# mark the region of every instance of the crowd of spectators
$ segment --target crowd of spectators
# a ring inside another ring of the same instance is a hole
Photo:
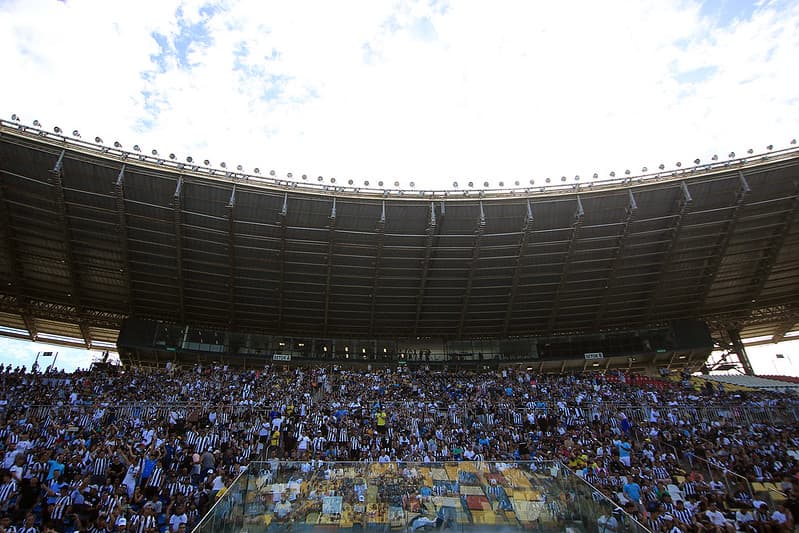
[[[265,458],[335,461],[561,461],[653,530],[790,532],[799,513],[799,433],[794,422],[799,405],[794,397],[771,392],[727,391],[714,385],[697,390],[685,379],[644,378],[617,372],[542,376],[521,368],[483,372],[307,367],[249,369],[213,368],[124,369],[34,373],[8,365],[0,373],[0,450],[0,532],[84,531],[173,532],[190,530],[250,461]],[[751,482],[776,482],[783,495],[777,508],[751,489]],[[730,491],[730,479],[740,484]]]

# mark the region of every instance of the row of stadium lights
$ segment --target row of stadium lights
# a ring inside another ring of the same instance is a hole
[[[72,130],[72,137],[81,139],[81,135],[78,130]],[[55,126],[53,132],[60,135],[63,133],[61,127]],[[104,144],[102,139],[98,135],[94,140],[96,144],[100,145]],[[114,148],[123,149],[121,142],[115,141],[113,144]],[[387,185],[382,180],[375,183],[379,189]],[[12,113],[11,120],[15,122],[20,122],[18,115]],[[736,152],[730,152],[728,156],[729,161],[736,158]],[[475,188],[475,182],[470,181],[465,184],[470,189]],[[37,119],[32,123],[35,128],[41,128],[41,124]],[[133,146],[133,150],[140,153],[142,148],[138,144]],[[456,181],[452,183],[453,189],[459,189],[460,183]],[[624,173],[625,177],[629,177],[633,172],[627,168]],[[173,161],[177,159],[175,153],[171,153],[167,156]],[[693,162],[696,167],[701,165],[701,161],[698,157]],[[356,186],[353,179],[348,179],[347,186]],[[719,160],[719,155],[714,155],[710,158],[714,163]],[[205,167],[210,167],[211,162],[207,159],[202,162]],[[665,171],[666,165],[661,163],[658,167],[659,171]],[[187,156],[186,162],[190,164],[194,162],[192,156]],[[158,157],[158,151],[154,148],[151,152],[153,157]],[[269,171],[270,177],[276,178],[276,173],[273,169]],[[645,174],[649,172],[648,167],[643,167],[640,173]],[[499,181],[497,185],[501,189],[505,187],[504,181]],[[227,164],[223,161],[219,166],[223,169],[227,170]],[[616,178],[616,172],[612,170],[609,174],[610,178]],[[520,181],[516,180],[512,183],[516,187],[522,186]],[[486,181],[482,184],[485,189],[490,188],[490,183]],[[243,165],[237,165],[236,170],[243,173]],[[260,170],[257,166],[253,171],[255,175],[260,175]],[[336,185],[336,178],[330,178],[328,183]],[[364,180],[363,187],[370,187],[370,181]],[[552,178],[545,178],[545,184],[552,184]],[[396,188],[400,188],[400,181],[396,181],[392,184]],[[765,148],[771,152],[775,147],[770,144]],[[751,156],[755,152],[751,147],[746,153]],[[790,141],[790,145],[796,145],[798,141],[794,138]],[[565,175],[559,180],[564,183],[569,180]],[[317,176],[317,182],[324,182],[323,176]],[[574,182],[580,182],[580,175],[575,175]],[[682,167],[681,161],[674,164],[678,169]],[[594,173],[592,179],[599,179],[599,173]],[[529,185],[535,185],[535,179],[529,179]],[[415,182],[411,181],[409,184],[410,188],[415,188]],[[290,171],[286,177],[293,180],[293,175]],[[304,173],[301,180],[308,180],[308,176]]]

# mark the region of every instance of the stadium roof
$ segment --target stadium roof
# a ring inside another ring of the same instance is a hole
[[[799,320],[799,151],[791,149],[642,176],[587,183],[527,184],[508,190],[419,191],[273,178],[176,162],[171,156],[147,156],[3,121],[0,133],[0,332],[11,336],[112,348],[122,319],[127,316],[279,335],[462,338],[568,334],[653,325],[680,318],[702,318],[716,331],[741,328],[744,338],[768,335],[779,341]]]

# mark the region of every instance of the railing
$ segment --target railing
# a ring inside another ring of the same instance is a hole
[[[424,463],[374,463],[275,462],[252,463],[227,490],[195,528],[195,532],[248,532],[326,529],[401,531],[448,529],[459,531],[494,529],[576,530],[591,533],[618,531],[642,533],[648,530],[599,491],[559,463],[531,462],[509,463],[480,462]]]

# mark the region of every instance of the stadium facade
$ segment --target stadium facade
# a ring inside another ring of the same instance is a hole
[[[216,360],[233,364],[271,360],[324,359],[375,363],[403,361],[528,364],[541,370],[592,367],[701,366],[714,346],[742,354],[741,337],[779,341],[799,323],[799,149],[772,151],[687,167],[602,180],[531,180],[446,190],[420,190],[389,183],[301,176],[282,178],[179,161],[172,155],[148,154],[4,121],[0,125],[0,330],[4,335],[102,349],[118,348],[124,361],[148,362]]]

